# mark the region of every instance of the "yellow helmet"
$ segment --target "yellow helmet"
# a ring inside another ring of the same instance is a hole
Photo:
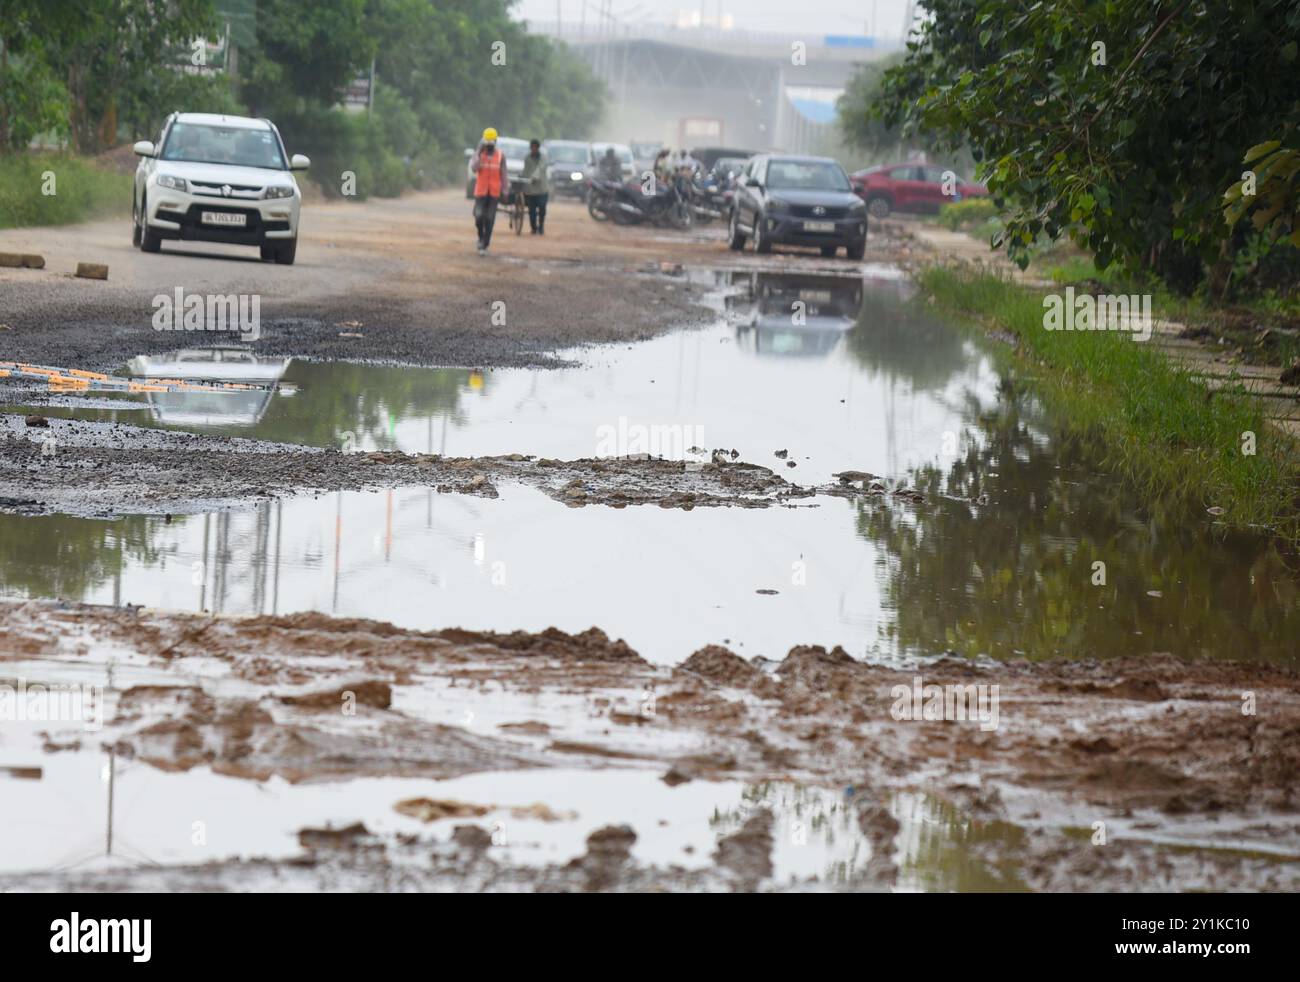
[[[488,127],[483,132],[482,138],[484,142],[496,142],[498,138],[498,134],[496,128]]]

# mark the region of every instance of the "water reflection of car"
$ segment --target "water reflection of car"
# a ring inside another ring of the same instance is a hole
[[[213,388],[178,389],[147,393],[151,414],[156,421],[170,425],[218,427],[253,426],[264,416],[292,359],[257,356],[242,348],[215,347],[184,350],[161,356],[138,356],[128,363],[128,373],[135,379],[157,382],[165,380],[200,383]],[[226,389],[215,387],[219,383],[234,383],[246,387]],[[285,388],[282,394],[290,395],[292,390]]]
[[[547,160],[551,195],[564,195],[581,198],[585,184],[585,169],[589,159],[589,146],[586,142],[565,140],[548,140],[543,142],[542,148]]]
[[[736,327],[736,341],[741,348],[759,354],[824,357],[834,351],[857,322],[863,303],[863,285],[859,279],[813,276],[754,274],[745,292],[727,298],[728,317]]]

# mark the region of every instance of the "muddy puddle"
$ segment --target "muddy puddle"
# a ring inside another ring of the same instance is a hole
[[[715,328],[671,333],[636,345],[560,351],[557,357],[574,367],[562,369],[428,369],[252,356],[237,350],[196,349],[133,359],[121,374],[145,382],[184,377],[251,385],[249,390],[97,393],[86,401],[64,396],[43,407],[10,405],[8,411],[38,411],[49,416],[183,430],[345,450],[394,450],[450,456],[487,456],[520,453],[561,460],[643,453],[690,460],[693,450],[736,449],[741,459],[778,468],[786,478],[808,484],[829,481],[834,472],[854,469],[899,474],[930,459],[963,424],[962,392],[991,399],[998,377],[971,344],[958,342],[946,351],[927,351],[932,333],[945,331],[905,305],[913,289],[896,271],[881,267],[865,279],[806,275],[719,273],[703,277],[721,316]],[[901,344],[911,351],[898,357],[936,360],[910,379],[890,368],[887,352]]]
[[[1013,848],[1024,830],[1004,822],[974,823],[929,795],[901,791],[888,796],[887,811],[897,825],[897,837],[874,842],[864,831],[848,790],[779,781],[692,781],[676,786],[664,782],[659,771],[629,767],[594,770],[551,768],[476,773],[440,781],[403,778],[356,778],[339,782],[291,783],[279,777],[254,782],[198,768],[178,773],[97,745],[94,734],[56,734],[59,750],[41,754],[49,724],[11,724],[0,754],[0,787],[9,817],[0,850],[0,879],[37,873],[71,882],[88,874],[262,860],[282,863],[357,837],[383,844],[452,842],[471,824],[498,865],[517,868],[557,867],[583,855],[589,835],[601,828],[626,827],[633,832],[630,860],[648,867],[706,872],[714,866],[721,840],[742,833],[751,817],[771,815],[770,845],[759,882],[770,885],[815,885],[826,889],[861,884],[882,863],[898,869],[891,890],[1024,890],[1014,871],[970,856],[967,841],[974,833]]]
[[[1144,500],[1097,470],[1090,450],[1049,417],[984,344],[927,314],[898,274],[882,268],[858,278],[730,272],[696,275],[720,311],[718,324],[629,346],[567,352],[576,367],[554,370],[418,369],[194,352],[132,363],[139,377],[194,373],[262,386],[238,393],[180,392],[55,397],[45,413],[334,448],[467,455],[522,453],[564,459],[643,453],[691,461],[722,448],[804,486],[828,482],[846,470],[879,475],[886,486],[920,488],[921,499],[816,496],[768,509],[567,508],[531,489],[507,483],[496,501],[413,488],[280,499],[241,511],[111,520],[0,515],[0,594],[238,613],[313,611],[378,618],[411,628],[583,629],[596,623],[655,662],[675,662],[702,645],[720,642],[748,656],[782,657],[793,643],[841,644],[857,658],[912,658],[944,653],[1039,658],[1152,653],[1296,662],[1300,604],[1294,562],[1260,536],[1218,534],[1211,515]]]

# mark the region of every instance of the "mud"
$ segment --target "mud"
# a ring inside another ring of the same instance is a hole
[[[0,230],[0,248],[46,255],[46,270],[0,270],[5,358],[113,372],[131,357],[193,345],[195,336],[152,329],[153,298],[181,288],[190,293],[259,296],[262,334],[251,349],[259,355],[461,366],[555,366],[555,350],[581,344],[642,340],[682,325],[706,323],[712,316],[699,301],[699,290],[677,273],[682,264],[757,264],[759,257],[730,254],[720,225],[691,236],[664,235],[659,229],[617,228],[592,221],[579,203],[557,202],[549,211],[546,237],[495,235],[490,256],[475,256],[473,224],[463,192],[454,189],[363,203],[311,204],[304,208],[297,264],[291,268],[260,263],[255,250],[202,243],[166,243],[159,255],[144,255],[130,247],[129,218],[66,227]],[[889,233],[868,237],[869,260],[890,261],[909,246]],[[820,260],[806,254],[772,257],[765,263],[847,271],[853,264]],[[70,273],[86,256],[110,266],[107,282],[76,280]]]
[[[883,494],[840,483],[820,489],[796,486],[769,469],[715,454],[712,462],[698,464],[642,456],[565,461],[521,455],[467,458],[385,451],[347,453],[237,438],[212,437],[108,423],[53,419],[35,428],[19,414],[0,415],[0,510],[32,515],[57,513],[80,516],[108,517],[126,514],[190,514],[302,494],[401,487],[431,487],[439,491],[495,498],[502,481],[534,486],[567,506],[604,505],[617,508],[644,505],[686,509],[723,506],[760,507],[794,502],[821,492],[838,495]],[[55,439],[57,450],[50,454],[44,442],[48,434]]]
[[[769,805],[758,804],[685,868],[638,858],[632,828],[593,826],[585,853],[538,864],[513,861],[495,842],[491,824],[496,814],[567,826],[584,821],[557,782],[548,801],[498,806],[485,796],[431,794],[393,799],[389,807],[437,824],[411,836],[367,831],[360,815],[338,827],[298,829],[302,855],[286,860],[237,859],[194,865],[3,876],[0,885],[28,889],[888,890],[916,880],[918,856],[938,851],[1002,890],[1294,890],[1300,846],[1296,796],[1300,777],[1300,674],[1286,668],[1158,657],[1097,662],[983,664],[946,658],[923,668],[925,685],[999,685],[1001,711],[995,730],[977,722],[896,718],[897,685],[910,692],[918,671],[857,662],[838,649],[796,647],[781,662],[750,662],[717,645],[673,667],[655,667],[603,632],[406,632],[386,624],[310,614],[243,619],[33,602],[0,604],[0,672],[69,671],[113,660],[159,677],[122,690],[98,742],[162,772],[206,768],[247,781],[342,782],[390,774],[440,779],[459,774],[574,768],[593,773],[653,769],[668,794],[718,781],[835,789],[871,856],[839,878],[774,878],[771,857],[782,846]],[[891,800],[922,793],[964,834],[918,846]]]

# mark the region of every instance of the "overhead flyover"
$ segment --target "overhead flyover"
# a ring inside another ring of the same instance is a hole
[[[575,38],[567,24],[562,36],[607,84],[611,99],[600,137],[612,140],[660,141],[671,147],[710,145],[809,152],[826,142],[835,123],[835,102],[860,64],[883,57],[898,48],[898,43],[858,35],[794,34],[758,34],[734,31],[695,31],[635,26],[622,36]]]

